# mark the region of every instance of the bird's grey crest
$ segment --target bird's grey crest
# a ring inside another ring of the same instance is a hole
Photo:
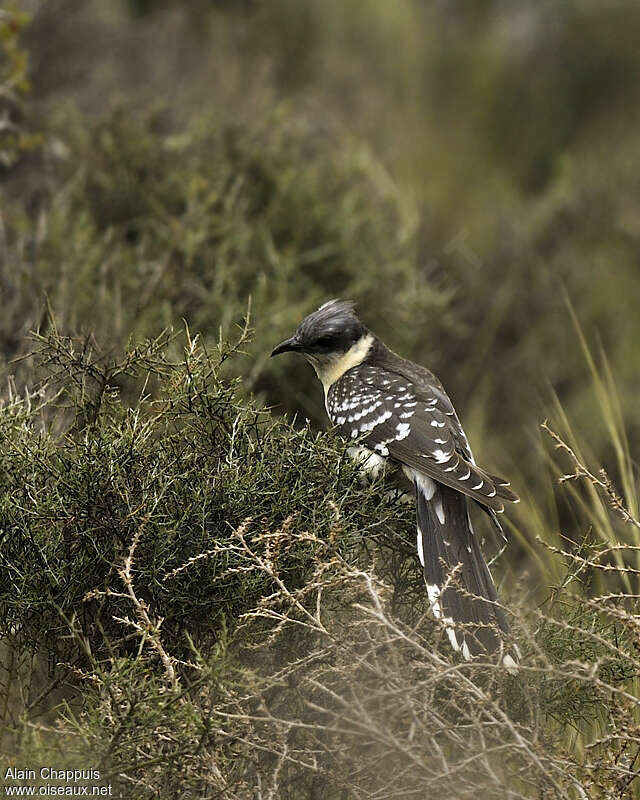
[[[293,336],[276,347],[271,355],[276,355],[288,351],[295,351],[305,353],[319,353],[333,351],[346,350],[355,342],[366,333],[366,329],[356,315],[353,302],[339,299],[334,299],[325,303],[302,320]]]
[[[334,299],[325,303],[305,318],[298,327],[297,332],[301,339],[308,340],[321,336],[353,330],[360,332],[363,327],[355,312],[353,301]]]

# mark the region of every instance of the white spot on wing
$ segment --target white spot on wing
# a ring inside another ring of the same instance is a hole
[[[387,410],[377,418],[375,420],[365,423],[361,427],[361,431],[364,432],[372,430],[373,428],[382,423],[392,416],[392,412],[389,410]]]
[[[443,450],[439,448],[434,450],[432,456],[436,459],[437,463],[445,463],[450,460],[450,455]]]

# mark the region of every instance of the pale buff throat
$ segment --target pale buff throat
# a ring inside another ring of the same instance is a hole
[[[345,353],[335,354],[319,357],[318,355],[308,356],[308,359],[313,366],[319,379],[322,383],[326,394],[331,386],[348,370],[362,363],[366,357],[374,340],[374,336],[368,332],[356,342]]]

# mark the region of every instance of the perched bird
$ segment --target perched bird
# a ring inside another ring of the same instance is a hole
[[[450,644],[468,660],[475,654],[499,650],[509,629],[506,617],[498,602],[496,589],[473,529],[468,511],[469,499],[478,502],[501,531],[496,515],[504,510],[503,501],[518,502],[518,497],[509,489],[509,483],[478,466],[454,408],[439,379],[427,369],[395,354],[359,320],[350,301],[331,300],[305,318],[292,337],[278,345],[270,355],[298,351],[312,364],[324,388],[326,408],[331,422],[355,443],[351,454],[362,461],[366,469],[375,474],[390,464],[397,466],[410,482],[415,494],[417,521],[417,547],[433,615],[444,621]],[[507,667],[515,667],[517,648],[502,656]]]

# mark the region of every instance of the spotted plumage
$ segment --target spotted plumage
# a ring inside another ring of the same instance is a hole
[[[304,319],[293,337],[277,347],[271,355],[287,351],[299,351],[311,362],[324,387],[327,413],[332,423],[355,445],[350,449],[366,469],[377,474],[386,462],[398,467],[413,488],[416,503],[418,555],[423,568],[429,601],[434,616],[443,620],[450,642],[466,659],[481,651],[494,651],[502,646],[502,636],[508,632],[507,618],[497,602],[497,592],[475,536],[468,511],[469,498],[480,504],[499,528],[496,514],[504,511],[504,501],[518,502],[507,482],[478,466],[454,408],[440,381],[428,370],[393,353],[359,321],[350,302],[330,301]],[[512,655],[503,656],[508,667],[515,664]]]
[[[362,443],[382,455],[396,460],[406,468],[428,476],[462,493],[499,513],[504,510],[504,500],[517,501],[507,482],[490,474],[476,465],[468,442],[450,400],[432,377],[432,381],[409,379],[402,371],[402,364],[379,366],[365,362],[350,369],[328,389],[326,405],[330,420],[351,438],[363,438]]]

